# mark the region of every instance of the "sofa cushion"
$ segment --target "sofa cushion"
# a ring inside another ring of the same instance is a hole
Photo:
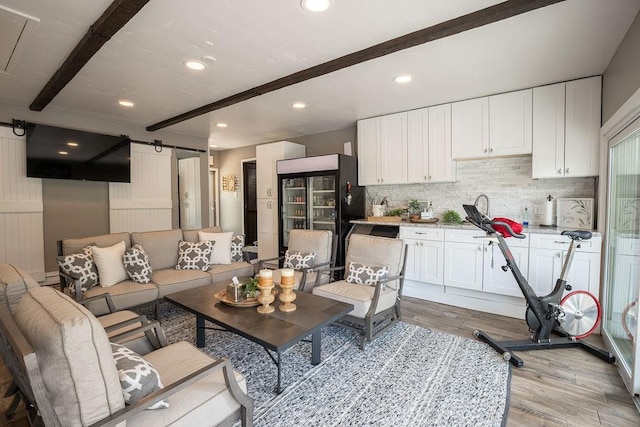
[[[174,269],[181,270],[198,270],[205,271],[209,269],[212,251],[215,242],[209,241],[197,242],[197,243],[181,241],[179,245],[179,259]]]
[[[122,310],[154,302],[158,297],[158,287],[153,283],[143,284],[139,284],[129,280],[125,280],[115,285],[105,288],[99,287],[95,287],[85,292],[84,296],[87,298],[105,293],[109,293],[117,310]],[[103,299],[86,304],[87,308],[98,317],[109,312],[108,308]]]
[[[135,404],[141,399],[163,388],[160,376],[158,372],[150,362],[146,361],[143,357],[124,346],[115,343],[111,343],[111,348],[118,373],[125,403],[130,404]],[[168,408],[169,404],[165,401],[161,400],[147,409],[157,409]]]
[[[12,313],[20,300],[29,288],[39,287],[39,284],[27,273],[19,267],[9,264],[4,263],[0,265],[0,309],[5,309]]]
[[[245,235],[237,235],[233,236],[231,244],[231,261],[234,262],[243,261],[243,254],[242,250],[245,244]]]
[[[151,281],[152,271],[150,264],[149,257],[141,246],[136,243],[133,247],[126,250],[123,257],[123,264],[129,278],[136,283],[148,283]]]
[[[375,286],[378,281],[385,280],[388,276],[389,270],[389,266],[375,266],[358,263],[350,262],[348,266],[348,271],[346,279],[347,283],[366,285]]]
[[[130,236],[128,232],[120,232],[111,234],[75,239],[68,239],[62,240],[62,255],[66,255],[74,253],[83,253],[83,248],[89,246],[108,247],[120,242],[120,241],[124,241],[127,248],[131,246]]]
[[[99,283],[98,270],[92,254],[91,246],[87,246],[83,248],[83,253],[79,253],[56,257],[58,266],[62,272],[69,276],[77,282],[83,290],[87,290]],[[73,283],[69,283],[69,291],[75,295],[76,289]]]
[[[95,246],[91,248],[94,261],[98,269],[99,281],[100,286],[104,287],[108,287],[120,282],[129,279],[123,264],[123,258],[126,248],[126,242],[122,241],[114,245],[102,248]]]
[[[211,275],[207,272],[196,270],[186,270],[164,269],[154,271],[152,280],[157,286],[159,298],[162,298],[166,295],[184,290],[207,285],[211,283]]]
[[[222,233],[222,228],[218,226],[209,227],[193,230],[183,230],[183,240],[191,242],[198,242],[199,240],[198,232],[203,231],[201,232],[214,233]]]
[[[354,310],[347,314],[359,318],[364,318],[366,314],[371,306],[372,299],[376,288],[372,286],[362,286],[350,284],[343,280],[335,282],[332,282],[325,285],[314,287],[312,293],[324,297],[354,305]],[[386,309],[393,307],[396,301],[396,291],[390,288],[382,289],[379,299],[376,313],[380,312]]]
[[[222,370],[220,369],[169,397],[170,405],[168,409],[160,411],[145,411],[127,420],[127,427],[143,427],[177,425],[192,426],[217,425],[239,409],[239,405],[229,392],[226,386]],[[212,363],[214,359],[200,351],[191,344],[183,341],[176,343],[155,351],[144,356],[147,361],[151,362],[160,374],[166,388],[188,375]],[[242,391],[246,392],[246,382],[244,377],[236,371],[232,371]]]
[[[212,282],[229,281],[235,276],[239,277],[243,276],[248,277],[254,276],[254,268],[252,264],[242,261],[244,262],[235,262],[228,264],[211,265],[208,273],[210,274]]]
[[[210,264],[231,264],[231,250],[233,234],[232,232],[220,233],[208,233],[200,231],[198,234],[200,242],[208,241],[215,242],[211,253]]]
[[[51,402],[53,408],[63,426],[80,425],[89,425],[123,408],[124,402],[117,371],[106,333],[98,320],[87,310],[62,293],[48,287],[37,287],[28,289],[16,308],[14,316],[16,323],[35,351],[44,386]]]
[[[181,229],[170,230],[145,232],[135,232],[131,233],[131,240],[132,244],[139,244],[145,251],[149,258],[152,271],[169,268],[174,268],[178,261],[179,247],[179,242],[183,240]]]

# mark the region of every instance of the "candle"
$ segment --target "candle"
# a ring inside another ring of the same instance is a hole
[[[281,270],[281,277],[290,277],[294,276],[294,270],[289,268],[286,268]]]
[[[273,276],[273,271],[269,269],[264,269],[260,271],[260,277],[267,278],[269,278]]]

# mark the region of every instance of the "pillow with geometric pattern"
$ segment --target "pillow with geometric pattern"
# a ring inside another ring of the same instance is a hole
[[[348,283],[366,285],[375,286],[378,281],[383,280],[387,278],[390,270],[390,266],[382,266],[368,265],[351,262],[349,264],[346,280]]]
[[[79,283],[83,292],[91,288],[97,284],[99,279],[98,270],[92,255],[90,246],[83,247],[83,253],[73,254],[62,256],[58,256],[56,259],[61,271]],[[76,289],[70,282],[68,289],[71,293],[75,295]]]
[[[233,236],[231,244],[231,258],[232,262],[237,262],[243,260],[243,254],[242,249],[244,246],[244,239],[245,239],[244,235],[237,235]]]
[[[178,270],[199,270],[206,271],[209,269],[211,256],[214,244],[213,241],[192,242],[180,241],[179,246],[179,256],[178,263],[174,268]]]
[[[152,364],[146,360],[140,355],[124,346],[114,343],[110,343],[113,356],[117,368],[125,402],[128,404],[134,404],[143,398],[158,390],[163,388],[159,374]],[[159,409],[168,408],[169,404],[162,400],[146,409]]]
[[[315,252],[303,252],[286,250],[285,254],[285,258],[283,264],[283,268],[288,268],[296,270],[308,269],[313,267],[314,265],[316,254]]]
[[[126,250],[123,257],[123,264],[129,278],[136,283],[146,284],[151,281],[152,274],[152,270],[148,256],[140,244],[135,244],[134,246]]]

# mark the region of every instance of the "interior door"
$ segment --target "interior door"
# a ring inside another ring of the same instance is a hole
[[[178,179],[180,214],[180,228],[185,229],[197,229],[202,227],[200,198],[200,161],[199,157],[191,157],[178,160]]]
[[[249,245],[258,240],[257,223],[257,185],[256,162],[243,162],[243,182],[244,212],[244,225],[245,243]]]

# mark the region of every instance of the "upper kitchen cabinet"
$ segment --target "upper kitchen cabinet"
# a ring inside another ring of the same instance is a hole
[[[532,89],[528,89],[489,97],[489,156],[505,156],[531,154],[532,150]]]
[[[276,160],[300,157],[304,157],[306,152],[306,146],[286,141],[281,141],[273,143],[260,145],[256,146],[256,184],[257,198],[273,198],[277,199],[277,185]]]
[[[486,157],[489,153],[489,101],[487,97],[468,100],[454,103],[451,105],[452,117],[452,156],[454,160]]]
[[[407,112],[394,114],[362,120],[358,121],[358,185],[396,184],[407,183]]]
[[[451,120],[451,104],[443,105],[420,109],[408,112],[408,183],[433,182],[455,182],[455,163],[452,159]]]
[[[599,135],[601,111],[601,76],[535,88],[533,90],[533,141],[532,178],[580,177],[597,176],[599,172]]]

